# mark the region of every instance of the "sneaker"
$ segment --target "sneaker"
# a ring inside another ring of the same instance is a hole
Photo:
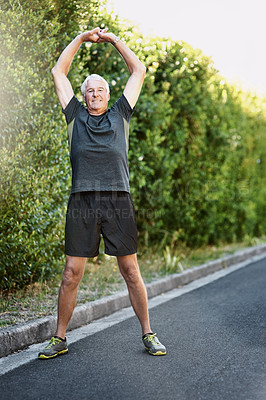
[[[43,351],[39,353],[38,358],[41,359],[48,359],[53,358],[59,355],[64,354],[68,352],[67,344],[66,340],[64,341],[61,339],[57,337],[52,337],[50,340],[49,344],[45,347]]]
[[[142,339],[144,345],[146,350],[150,353],[149,354],[157,356],[161,355],[165,355],[167,354],[166,347],[162,344],[161,344],[159,340],[156,336],[156,333],[153,334],[149,333],[148,334],[144,335]]]

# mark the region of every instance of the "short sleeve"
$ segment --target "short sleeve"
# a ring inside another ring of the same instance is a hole
[[[67,124],[68,124],[81,112],[86,108],[78,101],[78,100],[74,95],[72,98],[65,108],[66,109],[62,109],[62,111],[65,115]]]
[[[135,109],[135,108],[132,109],[123,93],[122,95],[112,107],[111,109],[114,109],[118,111],[120,115],[126,119],[129,122],[132,115]]]

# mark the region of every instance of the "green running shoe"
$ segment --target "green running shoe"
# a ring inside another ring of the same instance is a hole
[[[147,333],[149,334],[144,335],[142,339],[143,342],[146,350],[150,353],[149,354],[156,356],[165,355],[167,354],[166,347],[162,344],[161,344],[159,340],[156,336],[156,333],[152,334],[151,334]]]
[[[68,353],[67,342],[57,337],[52,337],[50,340],[49,344],[45,347],[43,351],[39,353],[38,358],[39,359],[48,359],[53,358],[62,354]]]

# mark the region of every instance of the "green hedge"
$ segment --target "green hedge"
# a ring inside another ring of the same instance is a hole
[[[191,246],[240,240],[246,236],[260,236],[266,233],[266,146],[265,141],[266,121],[266,101],[227,84],[213,67],[212,60],[183,42],[153,37],[144,37],[131,26],[106,13],[102,2],[95,0],[58,1],[50,0],[22,1],[11,0],[1,5],[1,75],[3,98],[0,108],[1,125],[0,210],[0,289],[9,290],[42,279],[50,279],[63,265],[64,227],[65,213],[71,182],[65,122],[54,89],[50,71],[63,49],[79,31],[105,25],[128,43],[148,68],[144,86],[131,123],[129,159],[131,188],[138,219],[140,244],[162,247],[182,243]],[[128,77],[126,65],[113,47],[107,44],[95,45],[87,44],[82,46],[73,62],[69,76],[75,92],[79,96],[79,87],[85,77],[92,72],[102,74],[111,84],[111,104],[121,93]]]

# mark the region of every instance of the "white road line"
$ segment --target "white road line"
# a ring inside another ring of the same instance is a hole
[[[207,276],[194,281],[184,286],[162,294],[149,300],[149,309],[153,308],[159,305],[178,297],[197,289],[240,269],[260,260],[266,257],[265,252],[264,254],[250,258],[248,260],[223,269]],[[67,333],[68,344],[73,343],[83,338],[94,334],[121,322],[135,315],[131,307],[127,307],[111,315],[95,321],[87,325]],[[47,342],[32,345],[27,349],[0,359],[0,376],[31,361],[37,358],[38,352],[42,350],[44,346]],[[50,362],[48,361],[38,361],[41,362]]]

